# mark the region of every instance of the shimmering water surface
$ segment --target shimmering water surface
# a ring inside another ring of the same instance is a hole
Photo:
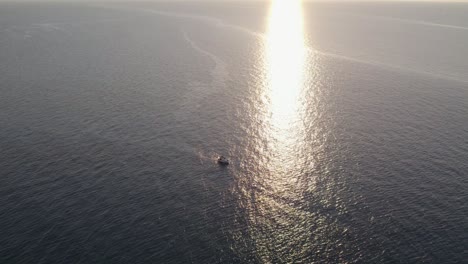
[[[381,3],[305,3],[277,0],[265,3],[257,3],[25,4],[0,3],[0,263],[464,263],[468,255],[468,4]],[[218,155],[229,156],[232,165],[221,167],[215,163]]]

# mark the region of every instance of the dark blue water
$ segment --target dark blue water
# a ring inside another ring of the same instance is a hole
[[[266,3],[86,4],[0,4],[0,263],[464,263],[468,257],[468,82],[468,4],[381,3],[377,4],[310,3],[295,6],[291,0],[277,6]],[[216,164],[217,155],[228,156],[232,164],[223,168]]]

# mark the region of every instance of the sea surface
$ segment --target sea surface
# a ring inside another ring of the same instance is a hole
[[[108,3],[0,3],[0,263],[418,263],[466,263],[468,256],[468,3],[304,3],[276,0],[272,2]],[[218,155],[229,157],[231,165],[223,167],[215,163]]]

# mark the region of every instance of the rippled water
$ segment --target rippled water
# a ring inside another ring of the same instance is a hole
[[[468,60],[468,6],[464,4],[360,4],[312,3],[300,5],[291,0],[269,3],[75,4],[0,4],[0,179],[0,259],[2,263],[299,263],[462,263],[468,258]],[[229,167],[219,167],[215,161],[219,154],[231,158]]]

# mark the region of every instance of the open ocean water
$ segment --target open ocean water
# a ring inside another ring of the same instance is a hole
[[[467,263],[468,253],[468,4],[414,3],[304,3],[277,0],[273,3],[90,3],[0,3],[0,263]],[[217,155],[228,156],[232,163],[225,168],[216,164]]]

